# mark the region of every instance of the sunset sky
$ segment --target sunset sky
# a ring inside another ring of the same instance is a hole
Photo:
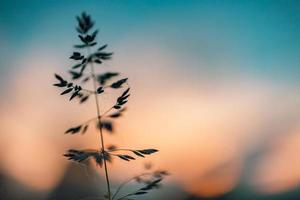
[[[113,59],[96,70],[100,71],[119,71],[128,78],[132,91],[128,106],[128,112],[117,123],[116,135],[105,135],[107,141],[116,143],[119,147],[156,148],[161,151],[147,160],[131,163],[117,162],[110,166],[112,179],[117,183],[140,170],[146,161],[151,161],[155,167],[165,169],[172,173],[166,184],[175,185],[184,191],[199,196],[216,196],[225,194],[242,184],[260,194],[275,194],[300,187],[300,163],[298,154],[300,145],[300,1],[213,1],[141,0],[63,1],[11,1],[1,0],[0,5],[0,122],[0,171],[25,185],[36,190],[49,192],[59,183],[69,162],[61,156],[70,147],[87,148],[97,148],[99,144],[97,132],[92,130],[85,135],[71,136],[63,134],[66,129],[96,115],[95,106],[92,101],[85,106],[72,102],[60,96],[57,88],[52,88],[54,72],[67,76],[66,70],[73,64],[68,58],[72,53],[72,47],[78,40],[75,30],[75,16],[85,11],[91,15],[100,31],[98,41],[109,46],[114,53]],[[108,105],[114,96],[104,94],[102,105]]]

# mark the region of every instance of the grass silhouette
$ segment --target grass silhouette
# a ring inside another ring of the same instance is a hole
[[[92,31],[94,23],[90,16],[83,12],[81,15],[76,17],[77,21],[77,25],[76,30],[81,44],[73,45],[77,50],[69,57],[76,62],[69,71],[72,81],[67,80],[56,73],[55,77],[58,82],[53,85],[64,90],[59,94],[66,96],[69,95],[69,101],[78,99],[81,104],[87,102],[91,96],[94,96],[96,111],[96,117],[89,119],[85,122],[70,128],[65,131],[66,134],[84,134],[89,129],[91,122],[96,122],[100,137],[100,149],[69,149],[64,156],[71,160],[82,163],[91,159],[95,160],[98,166],[104,169],[107,188],[107,194],[104,195],[104,198],[110,200],[116,199],[120,200],[129,199],[133,197],[146,194],[151,190],[160,186],[160,183],[167,174],[169,173],[163,170],[157,170],[140,174],[129,179],[124,182],[112,193],[107,162],[112,162],[112,158],[115,157],[125,161],[131,161],[139,157],[143,158],[151,154],[158,152],[158,150],[150,148],[144,149],[134,149],[118,148],[114,145],[110,145],[106,147],[104,135],[103,131],[113,132],[114,128],[113,120],[121,117],[126,110],[125,104],[127,103],[130,95],[130,88],[128,84],[128,78],[124,78],[115,80],[120,74],[117,72],[96,73],[96,66],[112,58],[113,53],[105,51],[107,44],[98,46],[96,39],[99,30]],[[100,100],[101,96],[105,91],[112,92],[118,90],[122,90],[121,95],[114,101],[109,109],[102,113],[100,111]],[[126,194],[121,194],[122,188],[131,181],[135,181],[143,185],[134,191]],[[92,82],[92,89],[83,88],[87,82]],[[85,71],[89,68],[89,72]],[[81,84],[74,83],[75,81]]]

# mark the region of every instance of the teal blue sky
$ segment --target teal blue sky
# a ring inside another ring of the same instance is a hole
[[[167,49],[182,60],[199,59],[211,69],[222,69],[225,65],[227,70],[233,69],[245,73],[262,75],[267,78],[289,80],[299,80],[300,76],[300,1],[282,0],[239,1],[189,0],[106,0],[84,1],[64,0],[40,1],[24,1],[2,0],[0,4],[0,11],[1,77],[12,69],[16,69],[22,66],[14,66],[12,60],[18,59],[30,46],[39,49],[47,49],[51,52],[66,54],[70,50],[70,46],[76,39],[74,28],[74,16],[82,11],[88,12],[97,20],[97,24],[100,28],[102,39],[114,46],[129,36],[133,37],[137,36],[139,40],[154,41]],[[184,67],[201,73],[201,68],[194,65]]]

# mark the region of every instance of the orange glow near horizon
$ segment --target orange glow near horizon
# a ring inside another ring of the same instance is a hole
[[[121,55],[116,64],[125,63],[125,74],[131,74],[132,95],[130,100],[128,113],[117,122],[117,134],[105,137],[107,144],[116,140],[120,147],[138,148],[151,147],[159,149],[160,153],[149,158],[156,167],[168,170],[172,174],[170,180],[184,187],[185,191],[204,196],[214,196],[226,193],[234,188],[239,181],[245,155],[263,136],[259,134],[263,124],[273,120],[271,114],[278,115],[284,113],[285,106],[279,107],[275,114],[268,105],[273,96],[273,86],[252,80],[225,83],[220,86],[211,86],[209,82],[205,87],[196,82],[191,87],[188,81],[183,81],[178,84],[180,73],[175,69],[171,75],[168,67],[175,64],[174,58],[163,52],[158,52],[156,56],[156,63],[151,70],[144,66],[153,60],[146,52],[140,57],[141,63],[128,60],[129,56]],[[90,131],[85,135],[70,136],[62,134],[67,127],[84,121],[94,115],[93,103],[78,107],[76,103],[70,103],[62,97],[58,96],[57,88],[51,87],[53,71],[61,71],[50,67],[59,65],[49,58],[48,63],[45,67],[45,61],[27,60],[28,65],[13,82],[12,93],[7,94],[11,100],[0,104],[1,113],[0,118],[3,124],[1,128],[1,167],[6,173],[22,183],[38,190],[50,191],[61,179],[68,162],[62,155],[69,147],[87,148],[97,148],[99,138],[95,131]],[[298,161],[293,168],[285,168],[277,158],[275,154],[279,153],[279,158],[290,160],[294,158],[299,149],[299,137],[290,136],[278,143],[282,148],[263,161],[254,182],[258,180],[259,184],[287,177],[286,185],[274,186],[266,185],[264,191],[276,192],[286,188],[292,187],[299,182],[300,175],[295,171],[299,168]],[[120,175],[136,173],[142,167],[118,161],[111,166],[113,180],[121,180]],[[267,164],[277,162],[279,168],[272,168]],[[138,75],[146,72],[148,77]],[[151,77],[156,77],[154,83]],[[297,174],[297,180],[292,179]],[[144,159],[136,162],[143,163]],[[39,66],[43,64],[43,71]],[[36,79],[32,79],[32,73]]]
[[[256,173],[254,177],[253,184],[258,185],[258,189],[260,192],[271,193],[282,192],[287,190],[291,188],[297,188],[300,184],[300,162],[298,153],[300,148],[300,128],[299,126],[291,130],[291,132],[287,133],[285,137],[279,137],[275,138],[271,145],[270,151],[267,153],[267,157],[259,164],[256,170]]]

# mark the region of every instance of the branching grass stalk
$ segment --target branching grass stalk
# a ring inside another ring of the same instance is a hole
[[[97,112],[97,116],[99,128],[98,131],[99,129],[101,144],[101,152],[105,152],[104,140],[103,133],[102,129],[101,122],[100,108],[98,99],[98,95],[96,92],[94,93],[96,108]],[[105,176],[106,180],[107,186],[108,199],[111,200],[111,193],[109,177],[108,173],[108,169],[106,161],[106,159],[103,159],[104,165]],[[93,67],[93,63],[90,63],[91,73],[93,85],[94,92],[95,91],[97,90],[97,83],[94,66]],[[90,54],[90,50],[88,47],[88,54]]]
[[[134,180],[137,178],[144,176],[151,175],[153,174],[149,172],[150,173],[143,173],[136,176],[132,177],[125,181],[121,184],[119,186],[114,194],[113,193],[112,200],[115,199],[118,194],[125,185]]]
[[[89,15],[82,13],[81,16],[77,16],[77,20],[78,24],[76,28],[81,43],[73,46],[79,50],[74,52],[69,58],[75,60],[75,65],[71,66],[71,70],[69,70],[72,80],[80,81],[83,84],[92,81],[93,89],[91,90],[84,88],[80,85],[69,81],[55,73],[55,77],[58,82],[53,85],[64,89],[59,95],[70,95],[69,100],[78,99],[80,104],[86,103],[90,96],[94,96],[96,107],[96,116],[78,125],[71,127],[64,132],[67,134],[75,134],[80,133],[85,134],[90,126],[90,122],[97,121],[97,126],[100,136],[100,149],[70,149],[63,155],[66,157],[81,164],[89,159],[93,159],[99,167],[104,167],[105,177],[107,188],[107,195],[104,195],[104,198],[110,200],[116,199],[122,188],[132,180],[136,180],[140,184],[145,186],[135,191],[123,196],[117,200],[134,197],[146,194],[151,190],[159,187],[160,181],[168,174],[164,171],[158,171],[151,173],[144,173],[129,179],[119,186],[113,196],[112,195],[107,162],[112,162],[113,157],[127,162],[135,160],[138,158],[144,158],[159,151],[156,149],[119,149],[116,145],[112,144],[107,145],[104,140],[104,131],[110,133],[114,132],[114,120],[122,116],[126,109],[125,104],[128,102],[130,94],[130,88],[127,82],[128,78],[123,78],[113,82],[110,81],[120,75],[118,72],[106,72],[98,74],[95,69],[96,64],[100,65],[107,60],[112,58],[113,53],[105,51],[107,44],[103,45],[97,48],[97,50],[90,48],[98,45],[96,38],[98,30],[92,31],[94,23]],[[113,102],[112,106],[101,114],[100,109],[100,105],[99,98],[107,89],[111,92],[122,90],[121,95]],[[89,76],[84,72],[88,65],[90,68]],[[79,51],[83,49],[87,50],[87,55],[84,55]],[[147,179],[141,177],[145,175],[150,175],[151,177]]]

